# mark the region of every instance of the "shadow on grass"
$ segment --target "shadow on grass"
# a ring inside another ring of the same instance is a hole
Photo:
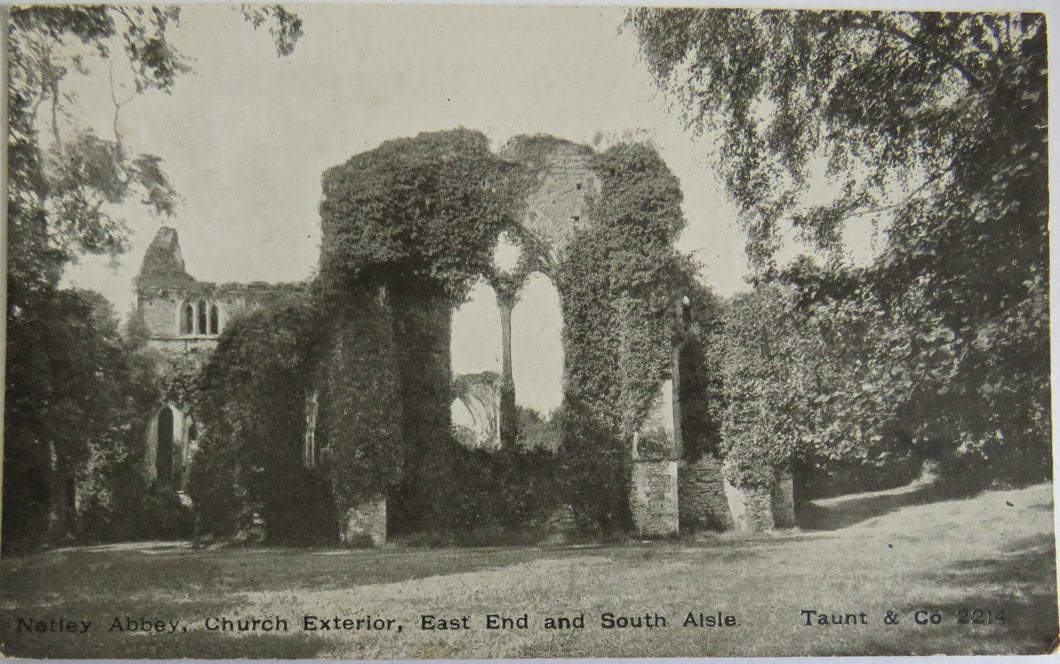
[[[279,590],[308,595],[313,592],[502,568],[545,559],[585,558],[587,566],[625,564],[650,566],[661,561],[695,559],[705,548],[674,542],[659,544],[554,548],[373,550],[361,551],[321,550],[168,551],[153,554],[135,550],[75,550],[37,554],[5,562],[0,581],[0,643],[6,656],[62,658],[258,658],[308,659],[333,649],[335,640],[301,632],[296,612],[282,616],[290,621],[290,633],[253,633],[242,636],[203,630],[203,620],[209,616],[252,617],[241,614],[244,592]],[[110,632],[115,616],[180,621],[189,628],[188,633],[166,634]],[[87,634],[18,632],[18,617],[30,620],[92,620],[93,626]],[[710,549],[713,562],[734,564],[754,554],[741,542]]]
[[[920,505],[950,499],[934,485],[923,483],[910,485],[896,489],[810,501],[799,506],[796,516],[796,525],[803,530],[837,530],[914,505]]]
[[[943,622],[938,626],[907,625],[901,642],[873,643],[869,655],[927,655],[941,652],[951,655],[1039,655],[1047,653],[1058,632],[1057,589],[1055,571],[1055,545],[1050,533],[1033,537],[1012,541],[1006,552],[993,559],[964,560],[924,577],[922,586],[928,592],[933,588],[966,590],[959,599],[947,604],[931,603],[895,607],[910,619],[915,611],[922,610],[939,614]]]

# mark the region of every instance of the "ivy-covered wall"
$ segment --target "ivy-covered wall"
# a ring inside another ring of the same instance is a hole
[[[567,416],[562,452],[568,475],[568,497],[582,527],[624,531],[631,527],[630,486],[633,438],[644,421],[661,383],[672,376],[673,354],[681,322],[674,307],[681,297],[679,285],[687,266],[672,246],[684,223],[679,182],[651,146],[623,143],[594,156],[591,164],[600,188],[589,197],[588,214],[591,223],[574,237],[554,274],[563,309],[565,366],[564,395]]]
[[[677,347],[692,347],[680,303],[695,282],[693,265],[672,246],[684,223],[679,182],[651,146],[624,143],[600,152],[551,137],[517,137],[499,157],[480,133],[460,129],[389,141],[324,173],[321,212],[323,238],[319,273],[308,294],[266,307],[233,322],[224,332],[202,381],[205,438],[191,483],[205,525],[220,531],[237,529],[238,515],[260,510],[272,530],[299,527],[298,507],[307,495],[326,505],[327,522],[319,536],[334,538],[358,507],[384,499],[390,532],[436,531],[543,521],[560,499],[571,504],[582,527],[594,531],[629,530],[633,438],[651,442],[641,430],[661,386],[678,366],[710,368],[701,348],[675,357]],[[453,396],[450,347],[451,316],[478,279],[505,284],[492,263],[493,248],[507,230],[525,252],[516,277],[539,269],[551,277],[561,298],[565,360],[562,444],[557,454],[507,447],[497,454],[463,449],[453,438],[450,411]],[[713,411],[692,407],[680,426],[696,434],[697,450],[716,447]],[[316,462],[305,465],[306,399],[314,393],[319,411],[315,434]],[[651,453],[671,462],[680,454],[671,441],[656,441]],[[690,397],[711,391],[710,382],[698,379],[680,383]],[[556,183],[571,184],[576,196],[549,194]],[[216,482],[225,474],[237,481]]]
[[[275,541],[313,542],[333,539],[334,510],[327,480],[302,463],[306,394],[314,388],[313,376],[327,320],[312,297],[296,295],[238,317],[225,330],[201,375],[193,409],[202,424],[201,447],[192,464],[188,490],[199,512],[201,532],[228,535],[247,530],[255,513],[269,524],[269,538]]]
[[[339,302],[332,302],[328,333],[319,350],[312,381],[319,397],[315,464],[328,479],[337,509],[340,529],[348,511],[387,494],[389,487],[399,481],[405,470],[410,442],[402,430],[403,402],[399,393],[398,370],[393,321],[385,287],[347,291]]]

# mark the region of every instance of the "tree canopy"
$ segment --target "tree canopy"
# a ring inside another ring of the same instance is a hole
[[[726,185],[744,213],[751,257],[760,264],[768,262],[782,215],[824,248],[835,248],[841,242],[841,222],[886,208],[894,213],[890,263],[904,263],[907,269],[941,268],[929,249],[944,250],[955,237],[1022,231],[1011,238],[1023,250],[1040,249],[1044,235],[1046,154],[1046,35],[1043,15],[841,11],[669,10],[640,9],[631,13],[628,20],[638,34],[645,60],[659,84],[674,94],[688,126],[696,132],[720,130],[719,161]],[[840,193],[825,205],[811,205],[803,199],[816,166],[823,164]],[[987,221],[987,228],[970,232],[967,223]]]
[[[3,521],[5,546],[28,545],[40,534],[54,540],[68,524],[57,524],[67,490],[62,483],[78,475],[79,500],[89,519],[105,520],[124,510],[126,525],[136,489],[145,489],[141,469],[145,413],[163,397],[157,374],[137,335],[123,340],[112,310],[98,294],[59,287],[65,265],[83,254],[118,254],[126,250],[128,231],[119,206],[139,201],[155,214],[172,215],[179,198],[156,155],[134,151],[118,131],[120,111],[140,95],[151,91],[169,93],[181,75],[191,72],[188,58],[175,49],[169,37],[181,18],[179,6],[39,5],[12,8],[8,14],[7,291],[4,470],[7,487]],[[275,5],[239,9],[255,27],[268,25],[280,54],[288,54],[302,32],[299,18]],[[112,126],[92,127],[74,92],[76,80],[92,77],[111,81]],[[51,526],[48,533],[32,532],[36,523]]]
[[[1048,468],[1049,421],[1046,21],[1041,14],[683,9],[637,9],[626,19],[638,36],[645,61],[659,85],[672,93],[690,130],[718,136],[718,162],[725,186],[739,207],[751,264],[760,278],[781,277],[800,286],[802,299],[860,298],[871,309],[898,316],[890,333],[906,335],[905,353],[889,354],[886,343],[872,348],[892,376],[898,364],[948,379],[914,383],[894,392],[896,413],[904,413],[904,426],[922,442],[946,440],[952,451],[972,452],[984,461],[1027,455],[1025,465]],[[839,260],[845,231],[854,224],[885,223],[886,244],[870,264],[851,269]],[[832,257],[824,273],[804,261],[777,272],[776,255],[787,225]],[[822,201],[819,182],[826,179],[829,195]]]
[[[173,215],[178,198],[157,156],[133,151],[117,130],[121,110],[141,94],[151,91],[170,93],[181,75],[191,72],[190,59],[175,48],[169,38],[172,30],[179,26],[181,9],[175,6],[59,5],[12,7],[8,24],[8,125],[8,268],[9,306],[17,306],[25,290],[57,285],[64,264],[81,254],[118,254],[127,249],[127,230],[115,206],[137,198],[156,214]],[[109,78],[113,125],[104,129],[85,125],[71,82],[89,76]],[[301,33],[301,19],[279,6],[244,6],[240,12],[255,27],[268,25],[279,55],[289,55]]]

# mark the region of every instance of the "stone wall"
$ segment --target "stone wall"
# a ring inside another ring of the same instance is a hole
[[[240,311],[254,308],[287,294],[306,290],[302,283],[274,284],[262,282],[218,284],[198,281],[186,272],[176,229],[161,227],[147,250],[137,281],[137,311],[149,334],[149,342],[152,347],[173,352],[189,352],[212,349],[229,319]],[[193,306],[193,329],[189,330],[183,326],[185,305]],[[205,328],[199,327],[200,303],[204,305]]]
[[[365,501],[347,511],[340,528],[340,539],[343,544],[351,546],[379,546],[385,543],[387,535],[387,501],[385,495]]]
[[[630,505],[636,533],[643,536],[662,536],[676,534],[679,528],[678,517],[678,477],[677,462],[673,460],[638,460],[633,462]]]
[[[738,530],[753,532],[762,532],[772,530],[775,526],[772,510],[772,492],[767,489],[737,487],[726,481],[725,486],[725,491],[732,515],[734,527]]]
[[[776,528],[790,528],[795,526],[792,476],[789,470],[778,472],[776,481],[772,487],[757,489],[738,488],[725,481],[725,492],[731,509],[734,525],[739,530],[758,532],[767,531]]]
[[[681,531],[714,530],[726,530],[733,527],[733,521],[725,491],[725,483],[721,473],[721,462],[711,455],[705,455],[695,462],[680,462],[678,469],[679,518]]]
[[[161,288],[152,288],[139,291],[138,311],[151,337],[164,336],[179,336],[179,308],[184,298],[180,291]]]
[[[589,227],[590,221],[586,215],[586,195],[598,189],[598,182],[590,167],[593,151],[588,146],[550,137],[528,136],[516,136],[500,152],[501,156],[517,161],[526,161],[542,167],[536,185],[527,195],[521,225],[532,233],[542,243],[548,265],[554,265],[559,261],[574,234]],[[544,157],[545,164],[538,163],[539,157]]]

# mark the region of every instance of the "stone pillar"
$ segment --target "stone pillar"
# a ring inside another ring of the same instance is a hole
[[[678,474],[679,512],[681,530],[726,530],[734,527],[721,469],[722,465],[718,459],[709,454],[705,454],[695,462],[679,462]]]
[[[450,349],[451,337],[452,302],[439,290],[409,280],[389,290],[398,381],[397,400],[401,407],[400,433],[407,453],[394,508],[402,510],[401,520],[411,529],[434,530],[448,527],[456,488],[451,483],[452,470],[447,448],[451,434],[451,406],[453,395]]]
[[[660,387],[648,416],[633,439],[633,459],[630,492],[630,508],[636,533],[643,536],[663,536],[677,534],[679,527],[678,484],[677,462],[674,447],[674,386],[672,381],[665,381]],[[642,443],[648,443],[646,450],[640,449]]]
[[[678,517],[677,460],[634,460],[632,467],[631,496],[630,505],[636,533],[642,536],[663,536],[676,534],[679,528]]]
[[[380,546],[385,543],[387,534],[387,500],[385,494],[363,501],[357,505],[348,509],[340,523],[340,541],[347,546]]]
[[[515,388],[512,364],[512,312],[517,298],[514,292],[506,291],[495,286],[502,330],[502,368],[499,387],[500,395],[498,413],[498,430],[501,447],[505,449],[514,449],[517,439],[517,414]]]
[[[725,485],[725,492],[735,528],[742,531],[761,532],[772,530],[775,526],[772,508],[772,491],[768,488],[750,488],[736,487],[726,480]]]

